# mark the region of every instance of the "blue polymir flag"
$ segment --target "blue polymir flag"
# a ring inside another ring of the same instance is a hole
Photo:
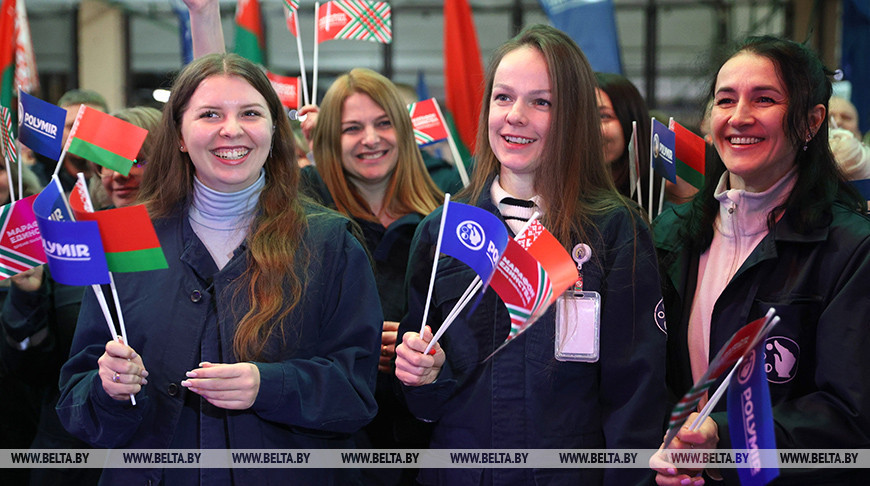
[[[615,73],[622,73],[621,55],[615,18],[613,0],[539,0],[541,5],[554,27],[568,34],[578,45],[586,56],[591,66],[595,71]]]
[[[19,116],[18,125],[20,142],[29,148],[53,160],[58,160],[62,151],[62,140],[66,114],[66,110],[19,90]]]
[[[671,182],[676,184],[676,171],[674,151],[675,149],[675,134],[663,124],[653,118],[651,125],[651,142],[650,146],[652,167],[657,174]]]
[[[746,450],[748,454],[745,461],[750,467],[737,468],[741,486],[762,486],[776,478],[779,474],[778,464],[775,457],[763,452],[777,449],[773,425],[773,417],[765,367],[765,342],[763,338],[744,358],[733,377],[727,392],[727,408],[729,431],[733,450]]]
[[[52,180],[33,202],[33,209],[43,242],[43,247],[52,276],[57,282],[68,285],[109,284],[110,279],[97,221],[72,222],[63,200],[63,193],[59,189],[59,185]]]
[[[507,245],[510,237],[503,222],[493,214],[485,210],[469,205],[453,202],[449,202],[444,207],[446,214],[442,233],[441,252],[458,259],[471,267],[480,277],[484,283],[488,284]]]

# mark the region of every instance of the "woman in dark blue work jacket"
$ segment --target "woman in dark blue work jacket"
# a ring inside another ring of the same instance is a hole
[[[668,384],[674,401],[684,394],[706,369],[709,361],[739,328],[775,309],[781,320],[764,341],[766,376],[772,407],[773,428],[777,449],[866,449],[870,444],[870,383],[866,378],[870,365],[870,295],[870,222],[862,212],[865,204],[840,174],[829,148],[827,106],[833,88],[818,55],[796,42],[770,37],[749,38],[719,69],[713,89],[712,134],[718,156],[708,172],[706,186],[691,203],[664,213],[655,222],[655,239],[661,262],[668,329]],[[670,448],[732,449],[726,403],[723,399],[695,433],[682,428]],[[772,484],[867,484],[866,469],[781,469]],[[667,463],[655,464],[659,484],[700,484],[704,479],[698,470],[677,470]],[[736,469],[707,470],[712,477],[724,476],[726,484],[739,484]]]
[[[352,447],[351,435],[375,417],[376,406],[373,394],[382,320],[374,279],[363,247],[347,230],[347,220],[297,196],[298,172],[289,122],[263,70],[239,56],[215,54],[195,60],[177,77],[157,135],[156,152],[140,192],[151,214],[170,269],[115,275],[130,343],[106,342],[109,334],[94,295],[86,293],[69,360],[61,372],[58,411],[65,428],[96,447],[150,449],[304,449]],[[290,469],[176,469],[155,467],[104,470],[103,484],[353,484],[359,480],[358,470]]]
[[[487,361],[483,360],[507,339],[511,321],[506,306],[490,288],[472,314],[464,310],[436,345],[434,355],[422,354],[432,338],[432,328],[419,335],[440,219],[440,209],[425,219],[416,233],[409,262],[409,310],[399,329],[403,343],[397,348],[396,372],[411,411],[421,419],[434,422],[432,449],[555,449],[654,448],[661,440],[661,424],[664,414],[664,375],[665,333],[656,325],[655,311],[660,299],[656,261],[648,227],[639,214],[615,190],[603,158],[593,71],[575,42],[551,26],[530,27],[497,50],[487,70],[476,166],[467,200],[497,215],[516,233],[534,209],[543,213],[542,223],[582,264],[582,290],[600,294],[600,318],[582,319],[568,312],[568,302],[586,306],[570,290],[567,303],[557,302],[535,324]],[[422,469],[418,480],[424,485],[648,484],[653,475],[638,468],[587,469],[537,469],[530,465],[512,468]],[[475,275],[471,269],[451,257],[439,260],[428,324],[436,330]],[[593,330],[597,327],[601,345],[598,354],[575,357],[554,338],[559,317],[561,336],[575,334],[585,343],[595,339]]]

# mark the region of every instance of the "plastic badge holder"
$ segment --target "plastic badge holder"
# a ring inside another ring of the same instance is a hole
[[[557,307],[555,329],[555,358],[560,361],[587,362],[597,362],[599,357],[600,305],[600,293],[592,291],[585,292],[569,290],[558,299],[556,303]]]

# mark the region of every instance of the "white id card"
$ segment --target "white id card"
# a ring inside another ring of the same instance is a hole
[[[593,291],[578,291],[568,290],[556,301],[555,342],[555,358],[560,361],[589,362],[597,362],[599,358],[600,300],[600,294]]]

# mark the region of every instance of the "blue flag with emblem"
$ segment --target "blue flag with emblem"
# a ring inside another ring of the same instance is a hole
[[[666,126],[653,118],[651,125],[651,143],[650,148],[651,154],[650,158],[653,170],[660,176],[675,184],[676,182],[676,171],[674,151],[675,149],[675,134]]]
[[[68,285],[110,284],[110,278],[97,221],[88,221],[76,222],[72,220],[57,178],[53,179],[33,202],[33,210],[43,241],[43,247],[52,276],[57,282]]]
[[[446,212],[442,236],[441,251],[469,265],[480,277],[484,283],[488,284],[507,245],[510,237],[504,224],[498,217],[488,211],[472,206],[460,203],[449,202],[443,207]]]
[[[66,114],[66,110],[21,91],[19,91],[19,141],[29,148],[53,160],[58,160],[62,151],[62,140]]]
[[[778,465],[775,458],[764,453],[765,450],[775,450],[776,446],[770,397],[765,366],[765,340],[761,339],[754,349],[745,355],[732,379],[727,392],[727,409],[730,439],[734,450],[746,450],[748,454],[745,461],[750,466],[737,468],[741,486],[762,486],[776,478],[779,474]]]

